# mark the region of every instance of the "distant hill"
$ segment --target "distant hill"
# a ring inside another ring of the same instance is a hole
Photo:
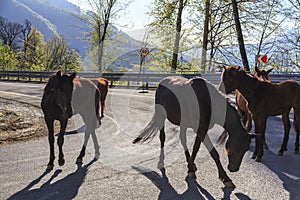
[[[10,21],[21,23],[24,23],[25,19],[29,20],[32,24],[40,30],[44,36],[45,41],[54,34],[59,34],[64,36],[69,43],[70,47],[78,50],[80,54],[84,57],[86,50],[89,49],[89,45],[86,41],[80,40],[83,36],[80,30],[88,30],[88,27],[76,16],[83,14],[80,9],[80,8],[66,0],[0,0],[0,16],[6,18]],[[108,48],[114,48],[114,52],[116,56],[121,55],[134,49],[138,49],[140,45],[140,42],[133,39],[131,37],[114,27],[111,35],[114,39],[109,42]]]

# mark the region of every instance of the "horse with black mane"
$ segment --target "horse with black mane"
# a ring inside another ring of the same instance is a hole
[[[248,107],[248,103],[244,96],[237,90],[235,90],[236,102],[237,108],[243,120],[244,125],[246,126],[246,130],[249,132],[251,131],[252,127],[252,116],[251,112]],[[268,74],[274,69],[272,68],[268,70],[260,69],[259,68],[255,66],[255,72],[253,76],[257,78],[257,79],[261,81],[270,82]]]
[[[296,133],[297,133],[295,145],[295,153],[299,154],[299,144],[300,122],[300,86],[295,80],[288,80],[273,84],[274,83],[260,81],[256,78],[248,74],[242,69],[236,66],[224,66],[222,74],[219,89],[227,94],[237,89],[246,99],[248,103],[248,107],[253,116],[255,127],[255,133],[257,134],[256,141],[255,150],[252,158],[259,162],[261,161],[263,154],[263,141],[265,137],[266,124],[268,116],[282,115],[282,119],[284,126],[284,139],[278,154],[283,156],[283,152],[287,150],[287,145],[289,136],[290,126],[289,114],[292,107],[294,110],[294,124]]]
[[[44,114],[45,120],[48,130],[48,137],[50,148],[50,155],[49,162],[47,166],[47,170],[52,170],[54,166],[54,161],[55,157],[54,150],[54,121],[57,120],[60,122],[60,130],[57,141],[59,148],[59,158],[58,163],[61,167],[65,163],[63,151],[62,147],[64,142],[64,136],[68,121],[69,118],[78,113],[81,115],[86,127],[83,146],[76,161],[77,164],[82,164],[82,160],[84,156],[87,143],[91,134],[94,143],[95,153],[95,158],[98,158],[100,154],[99,149],[99,145],[95,134],[95,130],[97,126],[97,122],[99,119],[99,103],[100,93],[97,88],[90,80],[76,77],[76,72],[70,75],[66,74],[61,75],[61,71],[57,71],[56,75],[51,76],[45,87],[41,103],[41,106]]]
[[[196,155],[200,147],[201,141],[209,151],[218,168],[219,177],[226,187],[235,187],[223,168],[219,159],[219,155],[209,138],[207,132],[214,124],[218,124],[222,126],[229,132],[229,136],[226,145],[229,161],[228,169],[232,172],[238,171],[243,157],[245,153],[249,148],[250,142],[250,136],[241,124],[240,117],[236,110],[221,93],[219,93],[215,87],[202,78],[187,79],[179,76],[173,76],[163,79],[159,84],[155,96],[155,112],[152,119],[145,128],[132,143],[142,143],[153,138],[160,129],[160,136],[161,148],[164,149],[165,136],[164,125],[165,119],[176,125],[180,126],[180,137],[185,153],[186,158],[188,165],[188,176],[196,179],[195,172],[197,169],[194,163]],[[197,135],[191,156],[189,152],[186,143],[186,132],[187,128],[192,128]]]

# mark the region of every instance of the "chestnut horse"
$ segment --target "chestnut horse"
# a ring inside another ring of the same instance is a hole
[[[219,87],[220,91],[225,91],[227,94],[237,89],[238,89],[248,102],[248,107],[253,116],[255,127],[255,133],[260,135],[256,140],[255,151],[252,158],[259,162],[261,161],[263,154],[263,139],[265,138],[265,134],[267,118],[270,116],[282,115],[282,118],[284,126],[284,139],[278,154],[283,156],[283,152],[287,150],[287,145],[289,136],[290,126],[289,113],[292,107],[294,110],[294,120],[295,130],[297,134],[295,145],[295,153],[299,153],[299,143],[300,121],[300,86],[296,81],[290,80],[283,81],[275,84],[260,81],[256,78],[247,74],[244,70],[239,67],[233,66],[225,66],[223,70]]]
[[[95,79],[90,79],[97,87],[99,89],[100,93],[101,112],[101,114],[100,118],[103,118],[104,116],[104,110],[106,98],[108,91],[108,80],[104,78],[97,78]]]
[[[229,165],[228,166],[229,171],[234,172],[239,170],[243,156],[248,149],[251,141],[250,136],[244,128],[240,120],[240,117],[237,111],[215,87],[202,78],[187,79],[177,76],[172,76],[163,79],[159,84],[155,96],[155,112],[152,119],[141,133],[132,143],[142,143],[153,138],[160,129],[160,135],[161,149],[163,149],[165,140],[164,123],[166,119],[176,125],[180,126],[180,137],[183,148],[184,147],[186,159],[188,164],[188,176],[196,179],[195,172],[197,169],[194,163],[196,155],[200,147],[202,141],[217,165],[220,179],[226,187],[235,187],[231,180],[227,175],[221,164],[218,153],[212,144],[206,132],[216,123],[224,127],[229,133],[229,137],[226,143],[226,148],[228,152]],[[186,132],[187,128],[192,128],[197,135],[195,141],[191,157],[186,144]]]
[[[59,147],[59,158],[58,163],[61,167],[65,163],[63,151],[62,147],[64,142],[64,134],[67,126],[68,120],[72,115],[78,113],[81,115],[86,127],[83,146],[79,155],[76,161],[77,164],[82,164],[82,160],[84,156],[87,143],[91,134],[94,144],[96,160],[100,154],[98,142],[95,133],[95,131],[97,124],[99,109],[99,101],[100,93],[96,86],[89,80],[81,78],[76,78],[76,72],[71,75],[65,74],[62,75],[59,70],[55,75],[51,76],[45,87],[41,103],[41,106],[44,114],[45,120],[48,130],[48,137],[50,148],[50,155],[49,162],[47,166],[47,170],[52,170],[54,166],[54,161],[55,157],[54,152],[54,120],[58,120],[60,123],[60,131],[58,137],[57,143]]]

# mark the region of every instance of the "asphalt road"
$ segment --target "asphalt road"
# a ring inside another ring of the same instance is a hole
[[[83,166],[78,168],[75,162],[82,145],[84,128],[80,117],[76,115],[70,119],[67,134],[65,138],[64,150],[66,162],[65,166],[59,167],[56,160],[54,169],[49,172],[45,171],[48,160],[49,150],[47,138],[0,147],[0,199],[240,199],[244,200],[251,199],[260,199],[275,200],[290,199],[295,200],[300,199],[300,156],[293,153],[295,137],[294,130],[291,130],[290,139],[287,152],[282,157],[277,156],[283,137],[283,127],[280,117],[270,117],[268,121],[266,138],[270,149],[265,151],[262,163],[258,163],[250,159],[255,141],[252,142],[250,151],[246,153],[239,171],[234,173],[227,172],[237,187],[233,190],[224,188],[222,183],[218,180],[217,169],[207,150],[202,146],[197,156],[196,163],[198,168],[196,180],[185,180],[187,169],[184,154],[179,139],[179,128],[167,122],[166,128],[167,135],[165,153],[165,170],[157,170],[157,164],[160,155],[159,140],[157,136],[152,142],[141,145],[133,145],[131,142],[151,117],[154,106],[154,92],[142,93],[138,90],[132,90],[115,88],[109,91],[106,113],[101,125],[96,131],[101,153],[99,160],[93,161],[94,153],[92,139],[89,143]],[[14,99],[21,102],[39,105],[44,85],[32,83],[0,82],[0,97]],[[223,129],[218,125],[209,131],[209,135],[214,142]],[[224,153],[224,146],[217,148],[225,169],[228,162],[227,157]],[[190,129],[187,134],[190,147],[195,135]],[[78,130],[76,134],[71,134],[73,130]]]

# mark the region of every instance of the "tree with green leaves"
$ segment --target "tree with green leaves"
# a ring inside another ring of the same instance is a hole
[[[3,46],[1,40],[0,42],[0,69],[3,70],[15,70],[16,68],[17,59],[16,56],[15,52],[13,52],[9,46],[10,45],[4,44]]]
[[[178,65],[179,61],[178,56],[182,57],[181,53],[191,48],[186,44],[190,43],[189,35],[191,27],[185,26],[186,19],[184,16],[184,9],[188,7],[189,1],[185,0],[166,0],[164,1],[155,1],[152,6],[148,14],[153,17],[153,21],[149,24],[150,34],[154,35],[154,39],[152,38],[155,43],[159,42],[158,48],[164,51],[160,53],[165,53],[168,58],[170,53],[172,58],[165,59],[166,63],[165,64],[171,67],[171,72],[175,72],[177,68],[183,67]]]

